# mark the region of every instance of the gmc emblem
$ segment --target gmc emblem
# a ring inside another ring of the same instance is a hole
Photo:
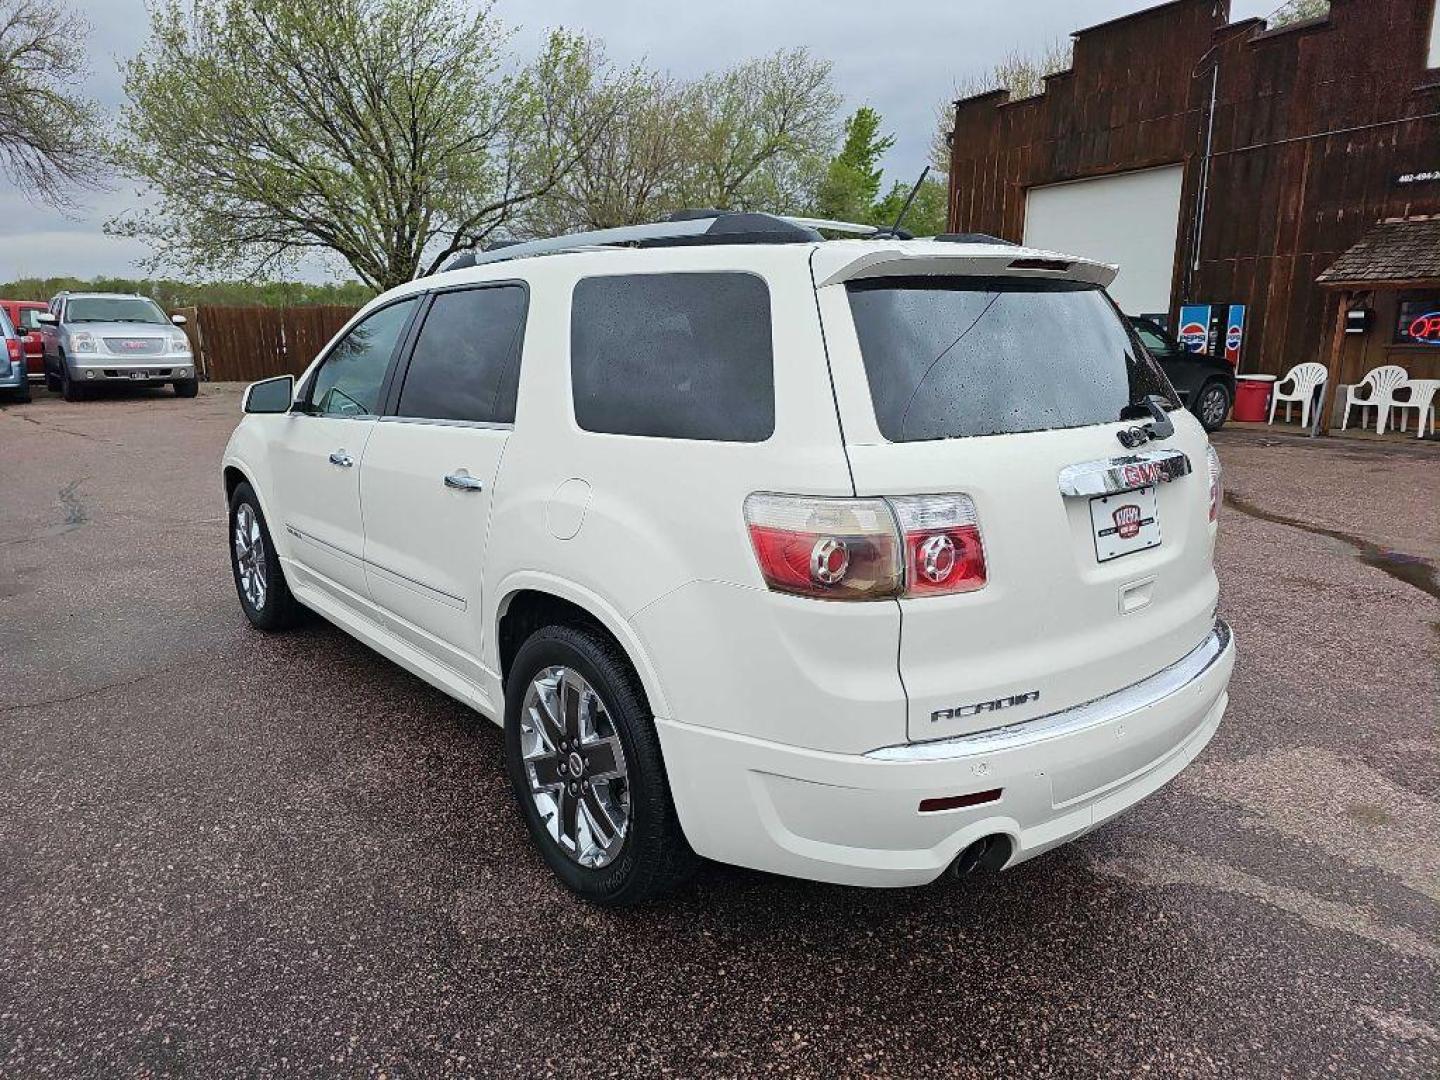
[[[1125,485],[1154,486],[1159,483],[1170,479],[1168,471],[1161,468],[1159,464],[1151,462],[1125,464],[1122,468],[1122,474]]]
[[[1029,692],[953,708],[934,711],[931,715],[932,724],[954,719],[961,719],[973,717],[984,713],[995,712],[1040,700],[1040,691],[1034,690]]]

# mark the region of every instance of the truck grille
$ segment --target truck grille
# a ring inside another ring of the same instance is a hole
[[[105,337],[104,342],[106,347],[112,354],[121,355],[159,355],[165,351],[165,339],[156,337]]]

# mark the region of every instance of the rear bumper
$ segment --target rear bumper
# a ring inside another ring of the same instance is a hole
[[[24,359],[12,362],[4,357],[3,351],[0,351],[0,389],[22,389],[28,385],[27,365]]]
[[[1205,642],[1178,663],[1137,684],[1078,707],[1009,727],[943,741],[881,748],[862,755],[823,753],[657,719],[675,802],[688,839],[700,854],[726,862],[799,877],[853,885],[906,886],[934,881],[973,841],[1000,833],[1010,841],[1009,867],[1079,836],[1140,801],[1177,775],[1207,746],[1223,716],[1235,652],[1229,627],[1219,620]],[[1000,794],[983,805],[921,813],[921,801],[994,791]]]

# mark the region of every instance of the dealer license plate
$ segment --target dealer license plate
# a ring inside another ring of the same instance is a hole
[[[1131,554],[1161,546],[1161,537],[1155,487],[1147,487],[1134,491],[1090,499],[1090,507],[1097,560],[1102,563]]]

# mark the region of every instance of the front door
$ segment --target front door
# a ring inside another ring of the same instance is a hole
[[[360,498],[360,465],[373,432],[386,374],[419,299],[412,297],[376,311],[354,326],[332,347],[285,419],[272,446],[274,507],[282,521],[271,522],[272,530],[284,530],[290,558],[286,568],[296,585],[317,587],[348,603],[368,595],[363,560],[364,538]]]
[[[513,284],[437,292],[424,315],[409,362],[397,376],[399,390],[394,413],[376,424],[361,467],[360,495],[366,510],[365,561],[370,592],[390,629],[467,679],[484,685],[482,604],[484,556],[494,489],[499,477],[501,460],[513,425],[526,306],[526,290]]]

